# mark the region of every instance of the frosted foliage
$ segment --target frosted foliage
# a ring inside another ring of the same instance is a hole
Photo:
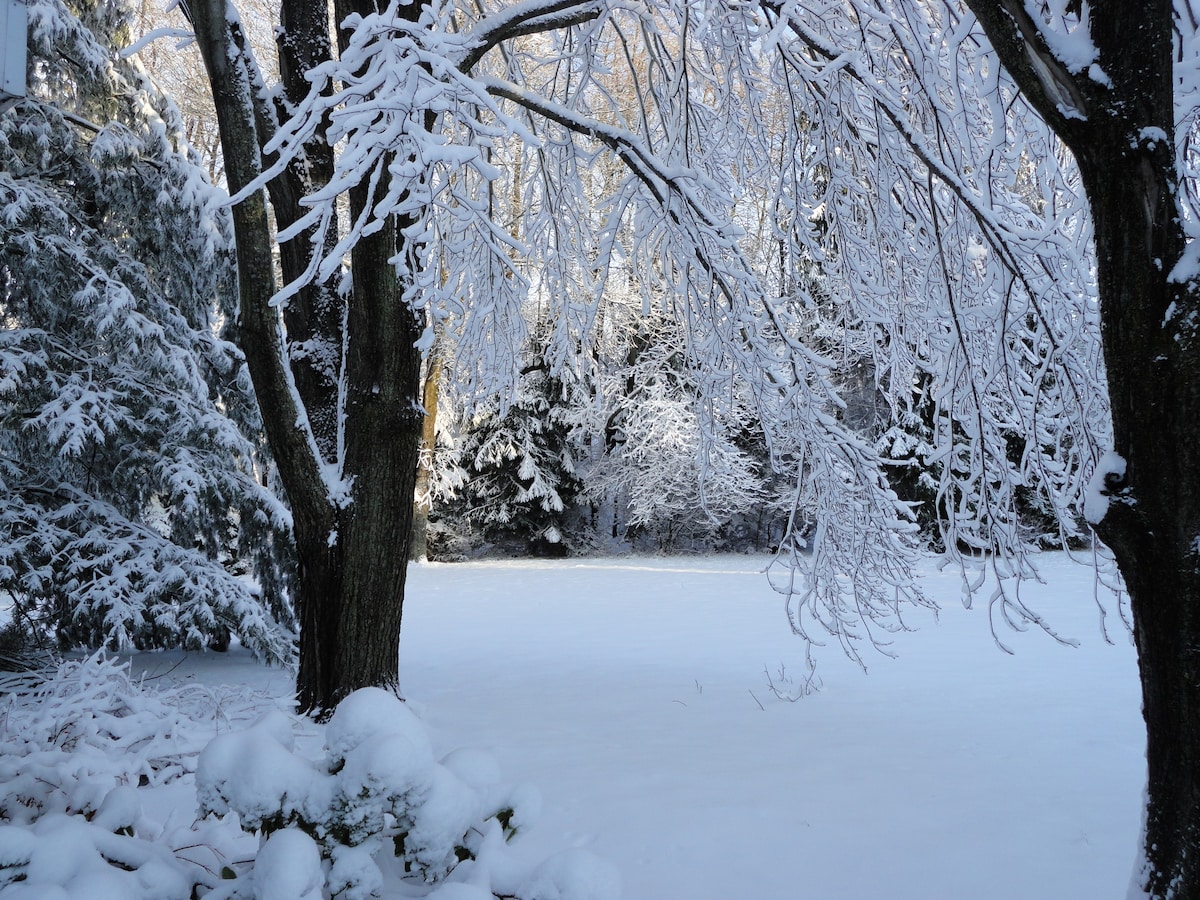
[[[347,900],[363,900],[384,895],[384,878],[380,868],[373,859],[373,846],[337,846],[332,849],[329,873],[324,882],[332,895]]]
[[[83,21],[56,0],[29,3],[31,78],[28,99],[0,113],[0,359],[0,476],[5,500],[0,505],[0,582],[27,621],[42,621],[61,646],[107,645],[113,648],[224,644],[233,634],[262,654],[288,660],[290,613],[282,594],[289,513],[261,484],[269,466],[258,436],[260,423],[241,355],[223,332],[233,317],[234,270],[228,213],[183,143],[178,112],[135,64],[119,60],[109,46],[133,12],[124,2],[88,7]],[[95,130],[78,126],[79,117],[95,122]]]
[[[746,436],[754,416],[742,384],[736,385],[734,398],[708,399],[700,387],[707,377],[704,360],[691,356],[688,338],[681,325],[654,315],[631,327],[625,365],[617,366],[598,379],[607,452],[587,478],[587,494],[598,500],[610,496],[623,505],[630,529],[651,528],[664,535],[663,543],[682,532],[701,533],[732,518],[775,506],[779,500],[768,492],[766,447],[758,458],[751,455]]]
[[[128,665],[99,655],[66,663],[48,675],[8,676],[1,718],[5,726],[0,732],[0,891],[5,897],[120,898],[127,900],[188,900],[197,886],[214,887],[219,879],[172,848],[206,846],[218,853],[240,853],[228,834],[161,823],[154,818],[152,796],[187,783],[194,770],[196,751],[210,733],[215,709],[230,721],[242,715],[246,698],[219,694],[195,685],[153,691],[130,679]]]
[[[366,900],[382,896],[425,896],[432,884],[474,886],[488,897],[511,893],[511,885],[527,878],[538,862],[509,843],[534,819],[541,802],[535,789],[503,784],[496,761],[483,751],[462,747],[436,763],[424,728],[396,698],[371,689],[349,697],[323,755],[312,759],[301,749],[316,725],[272,709],[274,698],[191,683],[158,689],[130,679],[128,666],[98,654],[43,676],[7,676],[0,728],[0,896],[82,900],[185,900],[200,895],[215,900]],[[197,803],[202,816],[194,817],[190,800]]]
[[[187,721],[166,697],[150,694],[143,697],[129,678],[127,666],[99,655],[81,661],[63,663],[55,677],[44,681],[37,679],[6,694],[0,711],[3,721],[20,725],[4,729],[0,757],[0,820],[23,825],[50,814],[70,812],[94,817],[98,824],[131,825],[138,816],[120,787],[133,784],[163,785],[190,772],[190,765],[175,749]]]
[[[920,422],[917,453],[931,489],[922,501],[933,507],[947,557],[986,550],[1000,577],[1032,575],[1021,511],[1032,504],[1056,521],[1060,541],[1078,535],[1085,490],[1110,433],[1095,294],[1090,220],[1079,176],[1070,157],[1008,81],[970,13],[938,3],[903,16],[886,4],[845,3],[845,15],[799,7],[772,7],[779,77],[814,128],[795,131],[786,148],[800,172],[829,174],[792,184],[792,228],[807,234],[788,246],[795,267],[807,256],[819,260],[839,327],[860,337],[898,433]],[[853,545],[836,532],[855,520],[877,520],[875,498],[825,492],[822,468],[843,479],[851,472],[809,455],[798,510],[813,522],[814,580],[801,585],[811,602],[791,605],[796,631],[832,630],[843,640],[897,625],[886,590],[867,603],[839,604],[826,592],[852,569],[853,552],[823,571],[823,544]],[[1022,604],[1017,593],[999,589],[989,597],[993,621],[1046,623]],[[963,579],[968,592],[982,582]]]
[[[311,763],[293,753],[294,744],[290,721],[281,713],[270,713],[248,730],[218,736],[205,748],[196,770],[197,795],[201,810],[219,815],[234,811],[246,830],[275,829],[295,821],[310,821],[319,816],[331,801],[333,787],[328,776]]]
[[[407,223],[395,265],[411,304],[426,314],[431,331],[453,344],[463,390],[514,399],[528,335],[536,333],[547,372],[570,388],[592,389],[602,372],[618,303],[678,324],[685,337],[685,383],[647,383],[643,400],[660,418],[638,421],[631,401],[623,453],[659,446],[683,469],[720,475],[700,484],[697,506],[716,510],[750,502],[769,474],[790,478],[791,541],[783,541],[779,578],[795,631],[816,641],[829,632],[850,650],[902,628],[905,605],[927,603],[912,578],[919,519],[930,524],[949,561],[964,563],[963,553],[989,552],[1001,584],[1034,574],[1026,546],[1083,536],[1082,497],[1111,432],[1100,353],[1090,218],[1074,162],[1011,85],[970,14],[955,4],[898,5],[868,0],[634,5],[592,0],[534,0],[508,5],[436,0],[415,8],[398,5],[349,21],[345,54],[309,73],[313,88],[269,145],[279,161],[244,193],[257,190],[327,128],[337,156],[334,177],[304,198],[309,212],[284,238],[314,228],[312,266],[278,298],[284,304],[305,280],[332,276],[353,244],[389,217]],[[1055,46],[1077,66],[1093,68],[1083,36],[1053,26]],[[995,620],[1039,621],[1009,590],[990,598]],[[339,222],[338,199],[356,185],[374,197],[353,221]],[[699,433],[700,459],[690,463],[673,441]],[[741,441],[751,430],[766,450],[752,463]],[[901,484],[910,466],[920,470],[919,491]]]

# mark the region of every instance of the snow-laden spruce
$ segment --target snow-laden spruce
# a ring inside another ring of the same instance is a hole
[[[14,598],[17,623],[69,646],[147,647],[224,645],[233,634],[257,651],[280,660],[290,657],[280,561],[287,547],[288,512],[263,485],[271,470],[260,439],[258,415],[241,354],[229,340],[234,310],[234,269],[228,214],[184,144],[178,112],[136,65],[117,58],[112,43],[133,12],[121,3],[79,12],[54,0],[37,0],[29,5],[31,79],[28,97],[0,114],[0,262],[4,327],[0,338],[0,586]]]

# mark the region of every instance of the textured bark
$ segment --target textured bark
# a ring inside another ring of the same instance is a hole
[[[1094,218],[1102,328],[1116,451],[1127,461],[1123,482],[1109,482],[1110,508],[1096,530],[1115,553],[1130,593],[1147,731],[1148,799],[1141,884],[1151,897],[1200,898],[1200,567],[1196,549],[1200,526],[1200,445],[1194,434],[1200,415],[1200,357],[1196,331],[1200,294],[1194,280],[1176,284],[1169,276],[1184,251],[1185,239],[1177,218],[1172,81],[1172,4],[1167,0],[1130,4],[1112,0],[1095,0],[1090,4],[1091,34],[1111,86],[1100,85],[1084,72],[1073,76],[1055,59],[1041,39],[1023,0],[969,0],[1005,65],[1028,98],[1074,152],[1083,176]]]
[[[342,363],[344,302],[337,294],[336,278],[325,281],[305,285],[283,308],[288,341],[289,358],[297,391],[304,403],[319,451],[327,461],[337,458],[339,381]],[[277,41],[281,80],[288,103],[297,104],[308,94],[311,86],[304,76],[311,68],[330,59],[329,4],[320,0],[282,0]],[[307,194],[327,184],[333,174],[334,154],[321,131],[300,158],[293,160],[281,176],[272,180],[268,188],[278,230],[289,227],[307,211],[299,202]],[[285,285],[302,277],[312,257],[312,229],[279,246],[281,274]],[[326,236],[324,249],[327,253],[336,243],[337,235],[332,231]],[[287,112],[278,104],[281,117]]]
[[[398,691],[398,652],[421,425],[419,402],[421,356],[415,345],[424,325],[407,302],[392,259],[398,255],[409,256],[399,242],[408,222],[393,221],[358,242],[351,254],[352,287],[346,314],[342,476],[350,487],[349,503],[338,509],[336,527],[324,537],[336,561],[336,581],[327,595],[306,598],[315,608],[309,629],[301,633],[301,660],[296,689],[302,710],[329,710],[347,694],[360,687],[379,686]],[[375,9],[370,0],[337,0],[334,13],[340,22],[352,13],[367,14]],[[356,217],[371,199],[363,185],[350,193],[350,216]],[[419,4],[402,8],[415,17],[420,12]]]
[[[404,222],[392,222],[360,243],[351,258],[353,289],[345,307],[328,285],[319,285],[295,298],[283,316],[269,303],[278,288],[265,192],[258,192],[233,208],[240,288],[239,338],[263,413],[266,432],[292,512],[299,567],[296,602],[301,628],[297,694],[302,711],[329,712],[343,696],[364,685],[398,689],[398,647],[421,420],[419,406],[420,354],[414,346],[423,326],[407,303],[392,261]],[[217,108],[229,187],[235,193],[262,173],[262,146],[271,134],[271,112],[250,88],[246,52],[221,0],[194,0],[189,6]],[[330,41],[323,4],[308,8],[298,0],[287,0],[283,17],[290,30],[281,39],[288,90],[301,90],[301,71],[329,55]],[[300,194],[328,173],[327,147],[314,146],[304,168],[293,167],[269,185],[279,221],[295,221]],[[280,264],[285,278],[293,278],[306,267],[312,247],[302,236],[282,248]],[[293,360],[299,337],[306,348],[320,342],[347,356],[317,366],[304,354]],[[324,474],[339,452],[348,498],[332,497]],[[369,4],[338,3],[338,17],[371,10]],[[339,395],[344,403],[343,450],[338,448]],[[351,196],[351,211],[359,211],[368,199],[361,190]],[[330,377],[344,369],[344,385]],[[290,344],[284,345],[285,320]]]

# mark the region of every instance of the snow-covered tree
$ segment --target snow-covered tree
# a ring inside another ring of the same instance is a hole
[[[525,336],[524,305],[530,297],[547,305],[551,372],[576,366],[603,297],[604,282],[625,235],[632,235],[633,255],[625,262],[644,297],[673,295],[708,364],[706,389],[715,393],[737,373],[760,389],[752,402],[766,413],[787,407],[820,458],[872,496],[882,511],[891,504],[867,446],[817,410],[837,401],[810,356],[790,350],[792,338],[738,242],[743,233],[729,208],[735,173],[761,170],[765,160],[747,140],[746,122],[759,121],[760,76],[739,55],[761,35],[752,11],[737,8],[700,21],[686,5],[628,9],[590,0],[501,7],[424,3],[377,9],[370,3],[335,3],[339,57],[334,61],[324,8],[285,2],[280,43],[284,92],[264,89],[235,12],[220,0],[188,4],[217,102],[240,261],[240,334],[294,518],[301,571],[298,602],[301,621],[300,695],[303,707],[329,709],[344,693],[366,684],[394,684],[414,475],[420,438],[420,352],[432,338],[428,320],[455,325],[459,368],[476,364],[495,390],[512,389]],[[504,188],[518,189],[523,225],[516,233],[495,220],[495,195]],[[279,226],[281,282],[275,279],[266,194]],[[896,508],[866,535],[899,549],[887,525],[903,513]],[[625,68],[635,92],[611,90],[613,66]],[[640,35],[637,52],[622,50],[629,35]]]
[[[947,553],[982,547],[1001,575],[1024,568],[1022,510],[1052,510],[1068,540],[1082,511],[1116,558],[1128,589],[1144,697],[1149,777],[1143,865],[1135,874],[1134,891],[1155,897],[1187,897],[1200,893],[1200,798],[1193,760],[1200,738],[1194,647],[1200,640],[1193,609],[1200,586],[1195,537],[1200,528],[1193,426],[1200,389],[1193,341],[1197,302],[1195,175],[1197,16],[1192,4],[989,0],[929,4],[850,1],[836,5],[762,4],[791,92],[823,138],[813,142],[831,187],[820,200],[832,243],[823,264],[855,320],[882,333],[875,364],[894,404],[920,384],[929,405],[929,438]],[[996,618],[1044,623],[1009,590],[989,604]],[[844,636],[848,622],[830,617],[826,626]]]
[[[572,389],[549,372],[536,340],[531,349],[531,362],[523,369],[516,395],[502,404],[494,399],[472,413],[460,446],[459,464],[468,477],[457,494],[457,506],[467,522],[482,529],[489,542],[519,542],[527,551],[541,555],[560,555],[570,551],[566,524],[583,489],[577,467],[573,422],[574,405],[570,396]]]
[[[1192,763],[1200,743],[1200,622],[1194,613],[1200,590],[1196,535],[1200,533],[1200,449],[1193,435],[1200,404],[1200,356],[1195,352],[1200,309],[1200,246],[1197,242],[1196,169],[1198,37],[1197,12],[1191,3],[1160,0],[1135,8],[1108,0],[1035,8],[1003,0],[972,0],[971,5],[995,49],[995,54],[1035,112],[1073,152],[1093,221],[1106,379],[1113,425],[1112,449],[1094,466],[1086,511],[1098,534],[1113,549],[1130,593],[1147,728],[1148,796],[1143,842],[1144,862],[1134,879],[1135,887],[1154,897],[1200,896],[1200,773]]]
[[[232,634],[269,657],[290,658],[282,561],[287,551],[287,512],[261,484],[269,475],[255,405],[241,355],[225,334],[233,319],[233,260],[227,213],[182,143],[177,112],[136,65],[120,60],[112,47],[126,40],[131,7],[121,3],[65,5],[57,0],[29,3],[30,96],[0,113],[0,297],[4,326],[0,336],[0,586],[12,596],[17,620],[55,636],[62,645],[107,645],[115,648],[223,645]]]
[[[729,398],[705,397],[700,387],[705,375],[690,354],[685,326],[661,314],[640,318],[621,330],[626,338],[621,366],[610,361],[602,378],[596,430],[604,451],[587,477],[587,490],[601,508],[613,507],[614,537],[647,534],[662,549],[711,545],[720,529],[755,509],[776,506],[777,498],[766,495],[769,459],[755,458],[736,442],[740,432],[747,427],[747,410]]]

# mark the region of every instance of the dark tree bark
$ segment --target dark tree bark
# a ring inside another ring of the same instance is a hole
[[[391,259],[410,250],[397,243],[407,222],[392,222],[359,243],[351,256],[352,291],[343,302],[329,285],[313,285],[294,298],[282,317],[270,302],[278,288],[265,192],[257,192],[233,208],[240,295],[239,337],[263,412],[265,429],[291,509],[299,566],[296,602],[301,625],[297,696],[302,711],[326,714],[347,694],[364,685],[398,689],[398,648],[421,421],[419,402],[421,356],[415,345],[423,326],[409,305]],[[273,114],[251,87],[249,56],[241,35],[225,14],[225,0],[193,0],[188,6],[213,91],[231,193],[251,183],[263,172],[262,147],[271,135]],[[280,40],[284,76],[289,92],[302,90],[302,72],[331,54],[326,4],[285,0],[282,21],[288,24]],[[299,198],[330,172],[329,148],[318,138],[303,168],[294,166],[268,185],[276,219],[282,227],[300,215]],[[281,248],[280,269],[288,281],[303,272],[314,249],[303,234]],[[340,454],[344,497],[330,490],[329,472]],[[338,2],[337,17],[372,9],[369,3]],[[362,188],[350,197],[352,213],[361,210],[369,199]],[[318,358],[306,350],[325,348]]]
[[[1200,898],[1200,562],[1196,538],[1200,533],[1200,444],[1195,435],[1200,413],[1200,355],[1197,340],[1200,288],[1191,272],[1178,280],[1170,277],[1186,246],[1177,203],[1172,80],[1172,3],[1166,0],[1130,4],[1114,0],[1091,0],[1091,35],[1109,85],[1091,78],[1087,70],[1072,75],[1051,53],[1022,0],[968,0],[1003,62],[1029,100],[1075,154],[1084,179],[1094,218],[1103,339],[1117,453],[1127,462],[1124,478],[1109,477],[1110,509],[1096,529],[1115,554],[1130,593],[1147,731],[1148,795],[1142,885],[1152,897]]]
[[[337,458],[339,382],[342,367],[344,302],[337,292],[336,278],[329,281],[305,284],[283,308],[291,366],[298,394],[306,408],[318,450],[326,461]],[[329,31],[329,4],[323,0],[282,0],[277,44],[280,73],[286,101],[294,106],[304,99],[311,87],[304,74],[331,58]],[[334,170],[334,154],[321,131],[305,150],[303,157],[292,160],[283,174],[269,183],[268,190],[278,230],[292,226],[306,211],[299,202],[307,194],[326,185]],[[302,278],[313,256],[311,229],[279,245],[280,269],[285,285]],[[332,230],[326,237],[324,251],[331,251],[338,237]],[[281,120],[287,112],[281,102],[275,106]]]

